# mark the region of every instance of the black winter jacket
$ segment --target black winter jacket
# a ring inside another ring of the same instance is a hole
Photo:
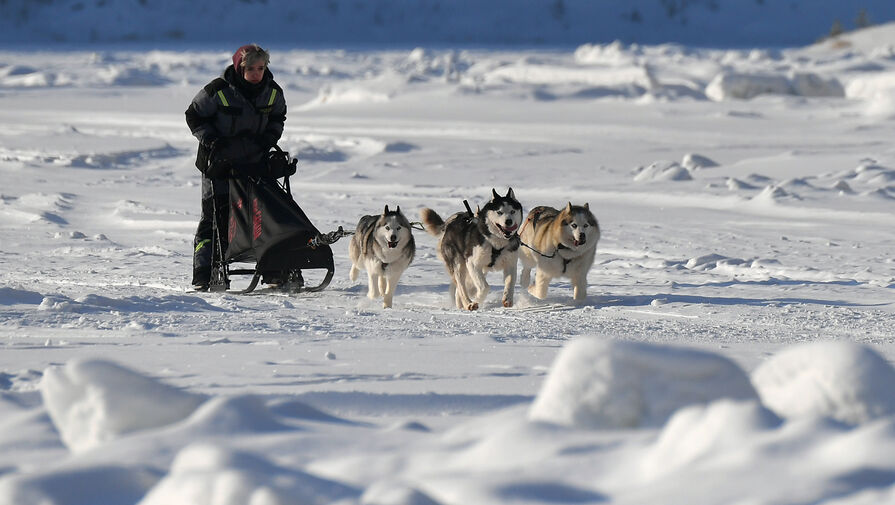
[[[282,89],[274,80],[271,72],[267,69],[261,82],[256,85],[252,85],[237,75],[232,65],[226,68],[221,77],[210,82],[194,98],[185,113],[187,123],[192,133],[200,142],[195,166],[204,174],[208,168],[210,149],[214,141],[226,137],[225,148],[215,150],[215,159],[224,159],[234,164],[251,164],[260,162],[270,147],[276,144],[282,134],[286,117],[286,105]]]

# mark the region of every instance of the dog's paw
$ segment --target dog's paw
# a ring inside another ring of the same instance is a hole
[[[479,308],[479,304],[476,302],[472,302],[467,306],[467,310],[472,311],[476,310]]]
[[[503,306],[509,308],[513,306],[513,301],[510,299],[504,299],[503,302]]]
[[[536,285],[532,285],[527,288],[528,293],[538,299],[542,300],[547,297],[546,296],[546,291],[542,293],[538,290]]]

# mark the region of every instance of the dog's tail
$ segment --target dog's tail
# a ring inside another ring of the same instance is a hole
[[[445,223],[443,219],[433,210],[429,208],[423,208],[421,211],[421,220],[427,232],[432,235],[438,237],[444,233]]]

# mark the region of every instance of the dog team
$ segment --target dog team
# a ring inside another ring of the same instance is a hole
[[[426,232],[438,238],[437,254],[444,263],[450,279],[450,296],[461,310],[477,310],[491,290],[485,275],[490,271],[503,271],[504,286],[501,304],[512,308],[517,277],[517,264],[521,259],[522,269],[519,283],[538,299],[546,298],[549,282],[555,278],[565,277],[571,280],[574,301],[579,302],[586,298],[587,275],[593,263],[600,232],[597,220],[586,202],[583,206],[568,204],[562,209],[540,206],[533,208],[523,220],[523,208],[510,187],[503,197],[493,188],[491,200],[473,213],[469,207],[444,219],[431,208],[421,209],[421,220]],[[411,263],[415,254],[415,243],[410,223],[398,207],[392,210],[386,205],[381,215],[362,216],[349,245],[349,254],[352,264],[349,276],[352,281],[357,280],[360,270],[366,270],[368,278],[368,298],[373,299],[382,298],[384,308],[391,308],[396,287],[402,274]],[[534,283],[531,282],[531,269],[535,269]]]

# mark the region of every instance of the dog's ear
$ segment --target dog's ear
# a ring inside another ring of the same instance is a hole
[[[492,200],[495,200],[499,198],[499,196],[495,188],[492,188]]]
[[[583,206],[586,210],[589,210],[589,203],[586,202]]]
[[[395,210],[395,214],[396,213],[400,214],[401,212],[400,206],[397,206]]]
[[[510,187],[506,196],[506,198],[511,199],[515,199],[515,197],[513,189]]]
[[[384,208],[383,215],[387,215],[390,212],[389,209],[388,205],[386,204]]]
[[[565,209],[567,213],[571,213],[572,211],[572,206],[571,202],[568,202],[566,209]]]
[[[477,203],[475,215],[478,216],[479,216],[481,212],[481,207]]]

